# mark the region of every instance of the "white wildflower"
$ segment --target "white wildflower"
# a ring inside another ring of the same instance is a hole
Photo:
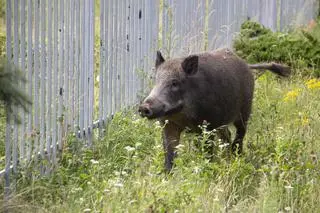
[[[136,200],[132,200],[128,202],[130,203],[128,204],[132,204],[138,201]]]
[[[137,124],[141,123],[142,120],[138,118],[138,119],[132,121],[133,124]]]
[[[196,167],[193,168],[193,172],[196,174],[200,174],[198,173],[202,170],[200,168],[196,166]]]
[[[98,164],[99,162],[93,159],[92,159],[89,161],[93,164]]]
[[[223,148],[228,146],[230,144],[228,143],[222,143],[224,144],[220,144],[219,147],[220,148],[222,149]]]
[[[292,208],[288,206],[286,207],[285,208],[286,211],[290,211],[291,209]]]
[[[176,146],[176,149],[180,150],[184,148],[185,146],[182,144],[180,144]]]
[[[127,151],[128,152],[132,152],[136,149],[135,148],[130,146],[126,146],[125,148]]]
[[[122,188],[123,186],[123,184],[119,182],[117,183],[115,183],[114,186],[117,187]]]
[[[294,188],[290,185],[285,186],[286,189],[292,189]]]

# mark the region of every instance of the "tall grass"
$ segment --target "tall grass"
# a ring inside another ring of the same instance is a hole
[[[208,160],[200,145],[206,135],[199,136],[184,134],[181,144],[178,148],[179,154],[172,174],[166,176],[163,172],[163,154],[161,138],[161,126],[156,122],[151,122],[140,118],[132,111],[118,113],[108,127],[105,139],[95,141],[94,149],[85,149],[71,136],[68,141],[68,148],[64,150],[61,165],[51,177],[36,177],[22,174],[17,183],[17,191],[10,202],[9,209],[15,212],[161,212],[301,212],[317,212],[320,208],[318,200],[320,193],[320,162],[320,117],[319,113],[320,81],[316,79],[303,79],[296,76],[289,80],[279,79],[272,75],[265,74],[256,81],[256,86],[253,112],[245,141],[245,152],[243,156],[233,157],[226,155],[225,146],[216,141],[216,158],[212,161]],[[215,134],[209,131],[202,134]]]

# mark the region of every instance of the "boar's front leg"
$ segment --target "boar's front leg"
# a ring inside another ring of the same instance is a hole
[[[172,122],[170,122],[170,121],[166,123],[163,129],[163,143],[165,154],[165,168],[168,173],[172,168],[173,164],[173,161],[176,156],[176,146],[179,144],[180,136],[182,129],[178,126]]]

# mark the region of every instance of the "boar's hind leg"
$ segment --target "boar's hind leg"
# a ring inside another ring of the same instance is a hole
[[[233,142],[231,147],[233,152],[235,153],[236,152],[239,154],[243,153],[242,152],[243,144],[243,140],[246,133],[247,127],[247,123],[249,119],[251,111],[252,103],[252,99],[253,93],[252,95],[253,88],[249,88],[249,90],[245,95],[244,100],[247,100],[243,103],[245,103],[241,108],[240,114],[238,118],[233,123],[236,128],[236,136]]]
[[[236,150],[238,154],[242,153],[243,144],[243,140],[246,133],[247,127],[247,122],[249,118],[251,110],[251,103],[250,103],[245,107],[244,107],[240,116],[239,115],[239,119],[234,122],[234,126],[236,127],[236,136],[232,144],[232,150],[235,154]]]
[[[236,151],[239,155],[240,154],[242,153],[243,142],[243,139],[246,133],[246,124],[247,122],[242,120],[238,120],[234,122],[234,126],[236,127],[236,136],[232,144],[232,150],[235,154]]]
[[[173,123],[169,121],[165,126],[163,130],[163,143],[165,154],[165,167],[167,171],[170,171],[171,170],[173,165],[173,161],[176,156],[176,151],[175,149],[176,147],[179,143],[180,135],[182,131],[182,130],[180,127]]]

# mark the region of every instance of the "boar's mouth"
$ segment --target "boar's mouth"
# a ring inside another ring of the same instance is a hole
[[[176,106],[172,107],[169,109],[165,111],[164,116],[168,116],[179,112],[183,109],[183,104],[181,103],[177,104]]]

